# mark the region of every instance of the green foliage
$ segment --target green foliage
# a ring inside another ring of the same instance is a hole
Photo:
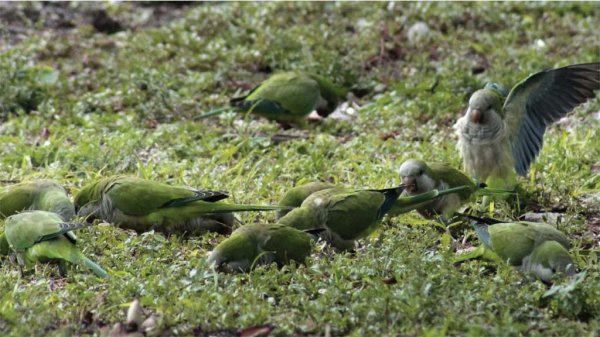
[[[0,182],[41,177],[58,180],[73,193],[88,182],[101,176],[129,174],[162,182],[229,191],[233,203],[275,204],[290,187],[317,179],[359,188],[395,187],[401,181],[397,171],[403,160],[413,157],[459,165],[452,125],[461,114],[471,93],[491,80],[509,87],[533,71],[598,59],[597,5],[593,3],[272,3],[214,3],[194,5],[178,19],[155,27],[139,27],[111,35],[95,33],[89,25],[31,36],[0,55]],[[227,275],[213,272],[206,263],[206,253],[225,238],[214,234],[186,240],[149,233],[139,235],[103,224],[77,233],[83,253],[107,269],[112,277],[103,281],[86,272],[70,272],[63,281],[53,266],[42,266],[21,278],[17,266],[8,259],[0,260],[0,335],[94,335],[100,321],[109,324],[125,319],[121,305],[139,297],[143,307],[157,314],[164,334],[189,336],[266,324],[275,325],[274,335],[316,335],[391,336],[496,335],[593,336],[600,327],[600,265],[594,250],[598,250],[598,209],[600,141],[599,102],[596,98],[547,131],[544,146],[527,179],[520,179],[520,208],[497,202],[492,215],[510,220],[528,211],[552,211],[564,213],[558,227],[570,237],[582,268],[586,270],[585,279],[560,281],[546,297],[547,287],[506,266],[491,267],[480,260],[452,266],[453,251],[478,243],[473,232],[460,225],[442,235],[435,223],[411,213],[385,220],[375,236],[363,240],[356,253],[336,253],[320,244],[305,265],[261,266],[249,274]],[[348,87],[367,89],[357,101],[361,108],[347,120],[328,119],[303,131],[285,130],[261,118],[228,114],[198,123],[189,118],[227,103],[229,97],[240,94],[267,77],[269,72],[294,69],[316,72]],[[111,14],[137,22],[146,11],[127,3],[105,5]],[[417,20],[425,22],[431,31],[420,41],[409,41],[406,33]],[[274,223],[274,213],[240,213],[241,223]],[[274,135],[299,136],[280,143]]]

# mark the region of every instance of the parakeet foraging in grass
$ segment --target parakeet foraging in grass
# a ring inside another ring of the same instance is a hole
[[[464,187],[440,192],[436,190],[420,195],[398,199],[404,189],[403,185],[395,188],[376,190],[353,190],[343,187],[335,187],[315,192],[305,199],[300,208],[295,208],[279,220],[278,223],[294,227],[301,230],[309,230],[319,228],[326,229],[319,234],[321,238],[341,250],[353,249],[355,240],[366,236],[375,230],[383,217],[399,199],[405,211],[411,211],[411,205],[418,205],[439,196],[460,190]]]
[[[17,213],[27,210],[44,210],[56,213],[62,217],[64,221],[70,221],[75,215],[74,205],[70,200],[65,189],[56,182],[51,180],[34,180],[7,186],[0,189],[0,218],[4,218]]]
[[[218,109],[196,117],[196,119],[200,119],[215,115],[225,111],[250,112],[274,121],[303,125],[307,116],[315,109],[320,116],[325,117],[332,113],[347,93],[346,89],[338,86],[322,76],[310,73],[294,71],[275,74],[256,87],[246,96],[235,98],[230,101],[231,108]]]
[[[458,255],[455,262],[460,262],[470,259],[482,257],[483,252],[488,251],[484,257],[499,262],[504,262],[514,266],[519,266],[523,272],[533,274],[543,281],[550,282],[554,274],[558,272],[571,276],[578,270],[568,252],[570,244],[566,235],[550,225],[544,223],[526,222],[497,223],[493,224],[473,220],[473,225],[478,237],[483,244],[483,248],[471,253]]]
[[[280,206],[300,207],[303,201],[309,196],[313,193],[322,190],[335,187],[335,185],[328,183],[318,181],[316,182],[311,182],[303,185],[297,186],[287,191],[286,193],[279,203]],[[286,215],[291,210],[280,210],[277,214],[277,219],[278,219]]]
[[[6,219],[5,228],[6,239],[11,249],[16,253],[19,266],[28,266],[37,262],[57,262],[62,276],[66,275],[66,262],[87,267],[100,277],[108,277],[107,272],[94,262],[84,256],[76,246],[76,236],[70,231],[89,226],[88,224],[80,224],[66,223],[57,213],[35,210],[37,211],[27,211],[10,216]]]
[[[177,234],[195,235],[210,231],[225,233],[230,233],[233,220],[231,212],[250,211],[274,211],[290,208],[282,206],[241,205],[217,202],[229,196],[224,192],[204,190],[198,190],[187,187],[174,186],[133,177],[121,176],[112,176],[92,183],[81,189],[75,198],[75,205],[78,211],[78,215],[91,220],[96,218],[113,223],[125,229],[132,229],[138,232],[154,230],[168,234],[179,233]]]
[[[208,262],[229,272],[241,271],[246,272],[256,265],[270,264],[274,262],[281,266],[292,260],[302,264],[310,254],[312,247],[312,239],[310,235],[298,229],[280,224],[249,224],[241,227],[234,231],[230,237],[218,244],[208,257]]]
[[[413,196],[431,191],[435,189],[441,191],[451,188],[463,186],[467,187],[459,192],[439,197],[427,202],[415,209],[422,215],[428,218],[438,215],[444,220],[452,216],[458,209],[461,205],[470,200],[475,193],[483,195],[494,195],[508,192],[504,190],[483,188],[481,185],[474,182],[467,176],[459,170],[454,168],[447,164],[437,163],[428,164],[421,160],[409,159],[402,164],[399,170],[402,179],[402,183],[405,187],[402,196]],[[396,214],[396,207],[392,207],[390,214]]]
[[[595,96],[595,91],[600,89],[600,62],[579,64],[539,72],[531,75],[513,87],[509,94],[501,85],[489,83],[482,89],[475,92],[470,98],[468,108],[464,116],[459,119],[455,126],[459,139],[457,146],[468,174],[491,187],[513,189],[516,185],[516,173],[525,177],[531,164],[537,156],[543,145],[543,136],[547,127],[561,118],[576,107]]]

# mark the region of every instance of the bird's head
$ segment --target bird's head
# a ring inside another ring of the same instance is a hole
[[[523,259],[523,264],[524,268],[532,272],[545,283],[551,283],[553,278],[556,273],[560,273],[564,275],[571,276],[575,274],[578,270],[578,269],[568,252],[566,248],[556,241],[550,240],[538,245],[531,254]]]
[[[316,74],[310,73],[309,76],[315,80],[318,84],[320,89],[320,94],[324,100],[326,104],[321,105],[316,108],[317,113],[322,117],[326,117],[335,111],[337,107],[345,98],[349,91],[345,88],[337,85],[328,79],[322,76]]]
[[[508,93],[506,89],[500,84],[492,82],[487,82],[484,88],[487,89],[495,91],[496,93],[505,98],[507,97]]]
[[[218,244],[209,254],[207,260],[208,265],[213,266],[216,270],[230,273],[237,272],[246,272],[250,270],[257,256],[260,255],[260,250],[257,244],[257,237],[260,233],[260,226],[255,225],[253,226],[242,226],[232,233],[229,237]]]
[[[404,189],[409,195],[431,191],[435,186],[435,182],[430,173],[430,169],[423,160],[409,159],[402,164],[399,171]]]
[[[502,104],[504,97],[498,90],[486,87],[473,93],[469,100],[469,105],[466,114],[467,119],[470,123],[485,126],[493,125],[502,120],[501,112],[502,110]]]
[[[84,206],[91,202],[100,199],[100,181],[96,181],[96,182],[89,184],[85,186],[75,195],[74,200],[75,211],[77,212]]]
[[[578,268],[577,266],[568,254],[563,253],[556,256],[551,257],[549,263],[553,273],[559,272],[567,276],[571,276],[578,272]]]

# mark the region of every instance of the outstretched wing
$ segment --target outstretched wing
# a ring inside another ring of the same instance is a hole
[[[507,98],[503,108],[511,139],[513,156],[515,160],[515,168],[518,174],[526,175],[530,165],[537,156],[543,145],[543,136],[547,126],[553,123],[581,104],[594,97],[594,91],[600,89],[600,63],[579,64],[540,72],[531,75],[512,89]]]

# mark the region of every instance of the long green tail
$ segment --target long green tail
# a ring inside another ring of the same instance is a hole
[[[219,213],[239,212],[250,211],[268,211],[291,210],[295,207],[286,206],[270,205],[253,205],[231,204],[215,202],[216,203],[207,203],[203,202],[199,207],[195,207],[192,212],[196,212],[204,214]],[[194,203],[188,205],[193,207]]]
[[[516,194],[516,191],[496,188],[489,188],[485,187],[483,188],[479,188],[476,192],[477,194],[485,196],[491,196],[505,194]]]
[[[449,194],[458,193],[473,188],[470,186],[465,185],[440,191],[435,189],[428,192],[412,196],[402,197],[398,198],[396,204],[404,205],[408,207],[413,207],[412,210],[418,204],[420,204],[431,201],[432,199]]]
[[[485,252],[485,245],[481,245],[476,248],[476,249],[466,253],[458,254],[454,257],[453,262],[453,264],[457,265],[469,260],[481,258],[484,256]]]
[[[218,115],[224,112],[228,111],[232,111],[234,110],[230,107],[225,107],[221,108],[215,109],[200,115],[193,117],[193,120],[198,120],[203,119],[216,115]]]
[[[395,201],[389,214],[393,216],[409,212],[422,207],[426,206],[433,201],[435,198],[449,194],[457,193],[470,190],[472,189],[472,186],[465,185],[440,191],[435,189],[428,192],[412,196],[401,196]]]
[[[84,265],[90,269],[98,276],[102,278],[104,278],[108,277],[108,273],[96,263],[84,256],[82,256],[81,261]]]
[[[454,256],[453,262],[456,266],[466,261],[474,259],[481,259],[494,262],[498,264],[501,264],[505,262],[492,250],[483,244],[482,244],[474,250],[470,252],[462,254],[458,254]]]

